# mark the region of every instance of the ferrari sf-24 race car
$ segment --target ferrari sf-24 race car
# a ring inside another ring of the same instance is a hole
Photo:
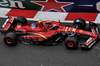
[[[60,42],[64,42],[64,44],[67,48],[72,49],[74,49],[78,47],[78,42],[79,44],[78,37],[79,36],[85,35],[83,36],[89,36],[89,37],[85,43],[80,44],[80,47],[83,48],[91,48],[98,39],[99,41],[100,36],[99,38],[99,31],[97,25],[93,22],[89,22],[90,30],[86,30],[85,27],[86,27],[86,23],[83,19],[79,18],[75,19],[73,23],[73,26],[71,27],[65,26],[61,26],[60,19],[58,22],[54,21],[47,20],[45,21],[37,21],[39,22],[29,24],[26,18],[21,16],[20,16],[16,18],[13,17],[9,18],[8,18],[2,26],[2,28],[1,32],[4,36],[4,40],[5,44],[10,45],[8,46],[16,45],[16,42],[19,41],[25,44],[39,44],[50,45],[54,45]]]

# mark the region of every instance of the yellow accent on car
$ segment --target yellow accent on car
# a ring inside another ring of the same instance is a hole
[[[84,30],[80,30],[81,34],[83,31]]]
[[[68,28],[69,27],[66,27],[65,32],[67,32]]]
[[[46,39],[49,39],[47,37],[41,34],[37,34],[39,35]]]
[[[38,41],[44,41],[44,39],[42,38],[38,38]]]
[[[47,37],[41,34],[37,33],[34,33],[32,34],[36,34],[46,39],[49,39]],[[31,32],[26,32],[29,33],[33,33]]]

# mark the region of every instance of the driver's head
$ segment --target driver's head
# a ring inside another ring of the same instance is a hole
[[[40,20],[37,22],[40,24],[43,22]]]

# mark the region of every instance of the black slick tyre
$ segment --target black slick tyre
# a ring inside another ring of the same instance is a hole
[[[17,22],[20,22],[22,24],[27,24],[27,22],[28,22],[26,18],[22,16],[18,16],[17,18]]]
[[[75,37],[67,37],[65,41],[65,46],[69,49],[76,49],[78,46],[78,39]]]
[[[78,18],[74,20],[73,25],[74,27],[74,25],[78,25],[78,29],[85,29],[86,25],[86,24],[85,20],[81,19],[82,18]]]
[[[13,46],[16,45],[17,40],[17,36],[12,32],[10,32],[6,34],[4,38],[4,40],[5,44],[9,46]]]

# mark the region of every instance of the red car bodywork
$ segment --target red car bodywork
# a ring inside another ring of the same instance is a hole
[[[47,24],[47,22],[52,24],[48,25],[52,27],[49,28],[45,28],[45,26],[42,27],[38,27],[39,24],[38,23],[34,23],[36,27],[34,28],[31,27],[32,24],[21,25],[17,25],[14,30],[17,31],[22,31],[28,33],[35,34],[35,36],[33,35],[34,36],[30,35],[32,36],[27,35],[25,36],[20,36],[23,38],[30,38],[34,40],[36,41],[37,40],[38,42],[38,39],[43,38],[44,40],[49,38],[57,34],[59,32],[56,30],[49,30],[54,27],[55,27],[54,24],[56,24],[56,26],[60,26],[62,25],[58,22],[52,21],[43,21],[43,25],[45,25],[46,22]],[[35,38],[36,39],[34,39],[34,38]]]
[[[74,33],[86,35],[91,37],[91,40],[90,38],[83,44],[79,44],[82,46],[80,47],[85,47],[89,48],[93,45],[90,46],[91,43],[95,42],[95,40],[99,38],[99,36],[96,31],[94,27],[91,27],[92,32],[87,31],[85,30],[77,29],[72,27],[62,26],[61,25],[60,21],[58,22],[54,21],[48,21],[50,20],[45,21],[42,21],[43,25],[43,27],[38,27],[39,23],[38,25],[38,22],[34,23],[35,24],[35,28],[32,28],[31,25],[33,24],[28,24],[16,25],[16,28],[15,26],[14,31],[17,31],[15,32],[20,31],[26,33],[33,34],[31,35],[24,35],[20,37],[25,39],[26,38],[30,39],[34,41],[43,41],[49,38],[50,38],[55,35],[59,33],[64,33],[65,34],[74,32],[72,33]],[[11,25],[14,21],[15,18],[13,18],[9,19],[9,20],[3,29],[4,32],[8,31],[8,29],[9,29]],[[47,25],[47,24],[51,27],[45,28],[45,25]],[[58,27],[58,29],[53,29],[54,27]]]

